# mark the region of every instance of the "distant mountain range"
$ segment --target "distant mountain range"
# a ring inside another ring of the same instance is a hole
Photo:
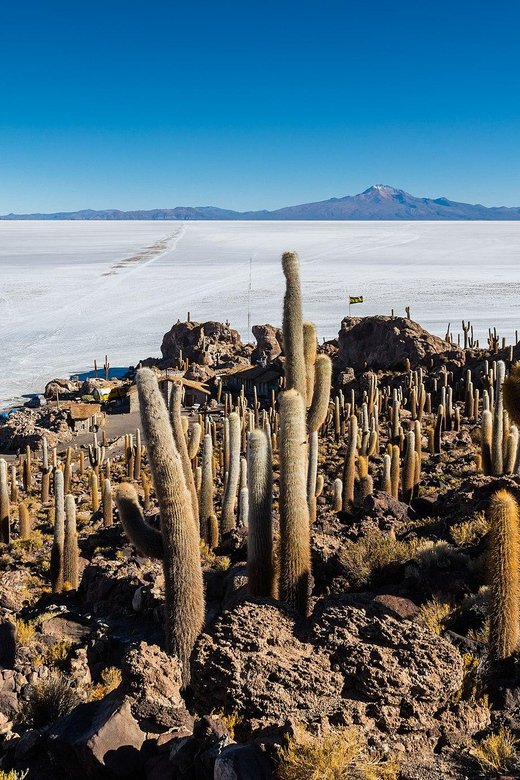
[[[374,185],[360,194],[271,210],[240,212],[211,206],[191,207],[180,207],[161,209],[128,211],[112,210],[87,210],[46,214],[12,214],[0,216],[1,220],[220,220],[435,220],[520,220],[520,207],[488,207],[451,201],[445,198],[432,199],[416,197],[402,190],[385,185]]]

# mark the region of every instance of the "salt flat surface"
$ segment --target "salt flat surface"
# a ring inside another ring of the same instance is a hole
[[[287,248],[300,252],[306,318],[316,322],[320,338],[336,336],[342,317],[348,313],[348,294],[365,295],[365,304],[352,307],[352,314],[400,313],[409,304],[413,318],[442,337],[450,320],[456,333],[462,318],[472,320],[477,336],[485,340],[488,327],[495,326],[510,342],[520,324],[520,222],[28,222],[0,222],[0,331],[2,338],[2,370],[0,374],[0,407],[28,392],[41,391],[48,379],[91,368],[95,357],[101,363],[106,352],[113,366],[135,364],[139,359],[159,354],[162,336],[178,318],[184,320],[189,309],[194,320],[227,319],[246,337],[250,256],[252,260],[251,323],[280,324],[283,289],[280,255]]]

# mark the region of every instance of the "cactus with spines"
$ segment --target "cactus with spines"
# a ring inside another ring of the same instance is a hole
[[[342,502],[343,484],[341,478],[335,478],[333,485],[333,511],[337,513],[342,510]]]
[[[505,377],[505,365],[503,361],[498,361],[496,367],[496,378],[495,401],[493,415],[493,427],[491,453],[491,471],[494,476],[501,476],[504,471],[504,463],[503,459],[504,451],[504,416],[503,393],[502,388]]]
[[[22,473],[22,477],[24,490],[28,496],[32,491],[33,482],[32,465],[32,457],[31,448],[27,444],[25,457],[23,462]]]
[[[107,478],[103,481],[102,494],[102,500],[103,522],[104,527],[109,527],[113,525],[113,502],[111,480]]]
[[[205,434],[202,447],[202,464],[201,485],[199,505],[199,512],[200,534],[201,538],[209,544],[209,517],[215,514],[214,501],[214,484],[213,461],[213,442],[211,434]]]
[[[346,455],[345,456],[343,474],[343,494],[342,503],[344,512],[348,511],[354,505],[354,496],[356,472],[356,462],[358,438],[358,423],[356,415],[351,415],[349,423],[349,432]]]
[[[504,407],[507,411],[512,422],[520,427],[520,361],[513,365],[509,374],[503,383],[502,387]]]
[[[65,526],[65,508],[64,479],[63,472],[57,468],[54,472],[54,508],[55,512],[54,521],[54,533],[51,551],[50,572],[52,593],[59,593],[63,590],[64,574],[64,548]]]
[[[147,473],[143,471],[142,474],[142,480],[144,499],[143,499],[145,511],[148,511],[150,507],[150,493],[151,485],[150,480]]]
[[[276,588],[273,555],[272,520],[272,463],[269,436],[264,429],[255,429],[249,433],[247,454],[249,475],[248,486],[249,497],[248,506],[248,587],[251,594],[257,596],[274,596]]]
[[[193,424],[191,430],[191,434],[188,441],[188,454],[189,460],[193,462],[197,456],[199,451],[202,435],[202,429],[200,423],[197,422]]]
[[[519,519],[517,502],[507,490],[500,490],[491,497],[488,512],[488,517],[490,526],[489,543],[490,620],[489,641],[489,655],[492,660],[499,661],[510,657],[517,646],[519,638]]]
[[[88,447],[89,458],[91,467],[97,472],[99,472],[99,469],[103,464],[105,456],[105,448],[99,446],[98,441],[97,434],[94,434],[93,444]]]
[[[11,489],[10,493],[11,503],[15,504],[18,503],[18,493],[17,472],[16,465],[14,462],[11,466]]]
[[[403,463],[402,480],[402,492],[403,502],[409,504],[413,498],[415,481],[416,460],[415,457],[416,453],[415,446],[415,435],[414,431],[409,431],[406,435],[406,450]]]
[[[142,452],[141,431],[137,427],[135,435],[135,446],[134,463],[133,478],[135,481],[139,481],[141,476],[142,460]]]
[[[187,418],[182,416],[182,399],[183,387],[180,382],[173,382],[171,387],[170,404],[170,419],[175,446],[180,458],[184,476],[185,482],[190,494],[192,506],[191,516],[198,527],[198,519],[199,515],[198,506],[198,502],[193,472],[191,465],[186,438],[186,433],[188,422]]]
[[[2,458],[0,458],[0,541],[6,544],[10,544],[11,534],[10,503],[9,496],[8,475],[7,462]]]
[[[294,389],[301,394],[302,399],[306,399],[307,391],[307,380],[305,362],[304,347],[302,302],[299,267],[299,259],[297,253],[290,251],[284,253],[282,257],[282,267],[286,282],[286,288],[283,307],[283,340],[285,360],[285,377],[287,389]]]
[[[400,449],[398,445],[392,445],[391,450],[391,481],[392,489],[391,493],[392,497],[398,499],[399,495],[400,475]]]
[[[99,483],[98,476],[95,470],[90,471],[90,479],[89,477],[90,484],[91,500],[91,504],[92,512],[95,513],[99,510],[100,501],[99,494]]]
[[[161,531],[152,528],[144,520],[135,489],[129,484],[120,487],[117,498],[119,512],[124,528],[134,543],[143,540],[138,538],[143,529],[148,533],[147,540],[153,539],[158,557],[162,558],[165,582],[165,629],[168,652],[177,656],[182,666],[183,686],[189,684],[190,672],[189,659],[196,640],[202,628],[204,617],[204,597],[197,517],[194,513],[194,508],[183,465],[168,418],[168,413],[154,373],[148,369],[141,369],[136,373],[143,432],[145,440],[161,517]]]
[[[32,523],[30,515],[29,510],[25,502],[21,502],[18,507],[18,511],[19,529],[20,539],[25,540],[29,539],[31,534],[32,528]]]
[[[492,470],[492,449],[493,427],[493,417],[492,413],[489,409],[485,409],[482,413],[481,426],[481,446],[482,468],[484,475],[490,475]]]
[[[316,519],[316,484],[318,460],[318,431],[325,421],[329,405],[331,384],[332,368],[331,360],[327,355],[321,354],[316,357],[314,352],[315,361],[312,373],[313,385],[307,415],[307,425],[309,433],[309,442],[307,476],[307,497],[311,522]]]
[[[63,586],[71,589],[76,590],[79,584],[79,556],[78,537],[76,523],[76,506],[74,496],[68,493],[65,498],[65,514],[64,535],[63,558]]]
[[[228,476],[226,482],[222,504],[222,511],[221,526],[222,534],[229,533],[236,525],[235,511],[240,472],[241,421],[237,412],[232,412],[229,416],[229,451],[230,455]]]
[[[303,616],[308,614],[311,583],[310,540],[309,512],[306,497],[306,426],[304,397],[295,389],[289,389],[280,396],[280,437],[279,446],[280,468],[280,571],[280,597]]]
[[[42,440],[42,462],[41,485],[41,500],[44,505],[49,501],[50,487],[50,473],[48,453],[48,443],[45,435]]]
[[[392,495],[392,488],[391,467],[392,459],[390,454],[386,453],[383,456],[382,486],[382,490],[388,494],[388,495]]]

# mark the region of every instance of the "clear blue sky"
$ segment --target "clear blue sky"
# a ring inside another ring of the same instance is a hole
[[[520,205],[520,5],[519,1],[442,0],[219,0],[89,0],[5,0],[0,6],[0,213],[117,207],[123,209],[209,204],[239,209],[270,208],[359,192],[374,183],[386,183],[420,195],[497,205]]]

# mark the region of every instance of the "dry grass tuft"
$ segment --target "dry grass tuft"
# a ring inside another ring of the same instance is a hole
[[[116,667],[106,667],[101,673],[101,678],[102,682],[91,687],[89,694],[89,700],[96,701],[102,699],[115,689],[119,687],[122,679],[121,670]]]
[[[483,512],[477,514],[475,518],[458,524],[451,527],[450,532],[451,537],[455,544],[459,546],[470,545],[478,543],[489,530],[489,524]]]
[[[417,622],[422,625],[428,628],[439,636],[445,627],[446,619],[450,614],[453,608],[451,602],[442,602],[439,598],[435,597],[420,606]]]
[[[397,780],[399,771],[398,764],[392,759],[385,758],[380,752],[368,750],[365,743],[356,728],[343,728],[316,737],[299,728],[288,741],[287,745],[280,753],[280,759],[276,775],[279,780]]]
[[[378,530],[372,530],[356,541],[347,541],[340,555],[341,562],[344,567],[350,583],[355,587],[363,587],[371,583],[378,573],[388,565],[402,563],[408,560],[414,555],[415,543],[398,541],[389,533]]]
[[[507,728],[501,728],[496,734],[492,734],[482,740],[478,745],[470,751],[471,755],[476,759],[482,769],[486,772],[490,772],[495,775],[499,775],[506,772],[514,771],[520,768],[520,763],[516,748],[518,741]]]

